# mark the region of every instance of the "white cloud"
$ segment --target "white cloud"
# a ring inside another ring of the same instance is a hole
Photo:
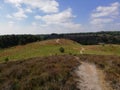
[[[67,23],[62,24],[63,27],[73,30],[73,31],[76,30],[79,32],[82,31],[84,31],[84,29],[82,25],[80,24],[78,24],[71,22]]]
[[[47,15],[43,17],[43,20],[48,23],[59,23],[70,22],[71,20],[74,16],[72,14],[72,10],[70,9],[68,9],[62,12],[57,14]]]
[[[41,26],[47,28],[47,27],[51,28],[49,27],[54,27],[54,29],[57,28],[56,30],[58,30],[58,28],[65,30],[73,30],[74,31],[75,30],[80,31],[78,30],[83,30],[83,28],[81,24],[77,24],[72,21],[74,18],[75,17],[72,13],[72,12],[71,8],[69,8],[67,9],[62,12],[57,13],[55,14],[51,14],[43,16],[36,15],[34,18],[38,20],[40,21],[38,22],[44,22],[41,24],[39,25]],[[40,26],[38,25],[40,24],[33,23],[31,24],[38,27]]]
[[[62,23],[71,22],[71,20],[76,16],[72,15],[72,10],[70,8],[64,11],[59,13],[53,14],[42,16],[37,16],[39,15],[35,16],[35,19],[40,19],[46,23],[49,24],[58,24]]]
[[[4,0],[6,3],[10,3],[16,6],[16,7],[20,7],[21,5],[20,4],[22,0]]]
[[[8,14],[6,17],[12,19],[22,20],[28,17],[26,16],[28,15],[26,15],[24,10],[22,8],[18,8],[18,11],[14,13],[11,15]]]
[[[32,22],[32,26],[37,27],[38,26],[36,22]]]
[[[95,11],[91,14],[91,19],[90,23],[97,26],[105,26],[105,24],[112,23],[116,20],[115,19],[119,18],[120,14],[120,3],[118,2],[114,2],[116,3],[113,3],[108,6],[101,6],[97,7]]]
[[[9,3],[16,7],[18,10],[18,11],[11,14],[9,14],[5,17],[12,19],[22,20],[28,17],[27,13],[28,14],[33,12],[33,10],[37,9],[44,12],[45,13],[55,13],[59,11],[58,5],[59,6],[58,2],[55,0],[5,0],[6,3]],[[25,7],[22,6],[24,3]],[[38,18],[37,16],[36,18]]]
[[[18,33],[37,33],[35,34],[40,33],[49,33],[53,32],[57,33],[58,31],[58,33],[69,32],[79,32],[84,30],[84,29],[81,24],[75,23],[74,23],[73,19],[76,17],[72,14],[72,10],[73,9],[69,8],[61,12],[59,12],[59,10],[58,6],[59,6],[58,2],[55,1],[57,0],[6,0],[7,3],[10,3],[16,7],[17,7],[18,11],[16,12],[12,12],[12,14],[9,14],[5,17],[15,20],[22,20],[28,17],[30,12],[31,13],[34,14],[32,15],[31,15],[33,19],[33,16],[35,14],[34,11],[38,10],[43,11],[42,15],[39,15],[37,12],[36,16],[34,16],[35,21],[32,21],[30,26],[24,26],[24,28],[19,26],[14,25],[14,23],[10,22],[9,21],[9,25],[13,25],[15,31],[8,32],[11,33],[13,32]],[[9,29],[6,26],[5,30]],[[24,5],[25,5],[25,7],[21,6]],[[22,31],[19,31],[20,30]]]
[[[113,3],[109,6],[101,6],[97,7],[97,8],[93,14],[92,12],[92,18],[95,18],[109,16],[118,16],[119,15],[119,11],[120,3],[116,2],[114,3]]]
[[[25,18],[27,18],[27,16],[22,8],[19,8],[19,11],[13,14],[13,17],[17,18],[15,19],[21,20]]]
[[[24,12],[30,13],[34,12],[29,8],[28,8],[24,10],[26,11]]]
[[[8,14],[9,15],[6,15],[7,18],[12,19],[13,17],[12,16]]]
[[[34,18],[38,20],[39,20],[43,17],[42,16],[36,15]]]
[[[93,25],[97,24],[96,25],[104,23],[108,23],[113,21],[113,19],[105,18],[95,18],[97,19],[93,19],[91,22],[91,24],[95,24]]]
[[[57,1],[55,0],[5,0],[5,2],[10,3],[16,6],[17,7],[21,7],[22,4],[26,4],[25,5],[30,7],[34,9],[36,9],[39,8],[37,9],[44,11],[42,12],[49,13],[58,12],[59,11],[58,7],[59,5]]]
[[[9,27],[13,27],[15,22],[11,21],[9,21],[8,24]]]

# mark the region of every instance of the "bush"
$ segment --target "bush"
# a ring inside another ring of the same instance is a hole
[[[61,53],[64,53],[65,51],[63,47],[60,47],[59,50]]]
[[[8,62],[9,60],[9,58],[7,56],[5,59],[5,62]]]

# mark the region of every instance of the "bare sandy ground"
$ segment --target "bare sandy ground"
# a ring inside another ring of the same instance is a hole
[[[58,44],[60,44],[60,39],[57,39],[56,42]]]
[[[81,62],[83,63],[79,66],[77,72],[76,70],[77,76],[80,78],[76,81],[78,81],[77,86],[80,90],[111,90],[110,88],[108,89],[108,87],[104,79],[104,75],[101,71],[97,69],[95,65],[89,63]]]

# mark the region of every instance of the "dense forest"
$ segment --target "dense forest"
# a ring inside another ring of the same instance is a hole
[[[76,33],[60,34],[55,34],[57,33],[42,35],[43,34],[39,35],[1,35],[0,38],[0,48],[5,48],[17,45],[23,45],[29,43],[43,40],[52,39],[61,38],[70,39],[76,41],[81,44],[86,45],[94,45],[102,43],[109,44],[120,44],[120,31],[114,31],[112,32],[103,32],[87,33]]]

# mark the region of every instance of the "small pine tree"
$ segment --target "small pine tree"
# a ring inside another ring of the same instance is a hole
[[[65,51],[63,47],[60,47],[59,50],[61,53],[64,53]]]

